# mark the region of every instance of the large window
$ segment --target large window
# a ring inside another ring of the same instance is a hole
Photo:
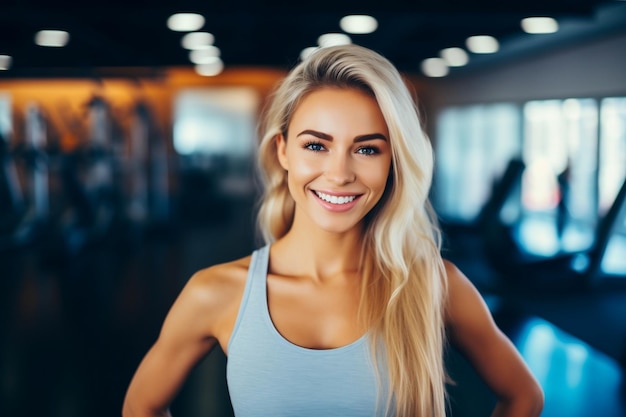
[[[177,204],[181,219],[191,222],[219,222],[232,214],[234,201],[249,202],[256,192],[254,180],[254,161],[256,153],[256,129],[260,98],[256,89],[244,87],[192,88],[181,91],[176,98],[174,104],[173,146],[178,156]]]
[[[448,109],[442,112],[437,122],[436,167],[434,194],[434,203],[440,215],[449,219],[468,222],[473,220],[490,197],[494,182],[501,177],[511,159],[519,156],[520,150],[521,119],[518,107],[511,104],[496,104],[454,108]]]
[[[437,159],[433,200],[437,212],[444,218],[471,223],[491,196],[494,182],[501,176],[508,163],[515,158],[521,158],[524,165],[519,198],[510,199],[508,205],[517,206],[511,209],[514,235],[521,249],[536,255],[551,256],[560,251],[575,251],[590,248],[596,241],[599,222],[612,205],[626,177],[626,98],[573,98],[562,100],[537,100],[518,105],[508,103],[454,107],[443,110],[437,119],[436,152]],[[626,275],[626,263],[621,254],[626,253],[626,214],[622,213],[612,230],[602,266],[605,273]]]
[[[182,177],[183,188],[191,201],[201,195],[214,202],[219,196],[230,195],[248,196],[253,192],[254,157],[255,153],[257,116],[260,99],[256,90],[244,87],[198,88],[181,91],[174,102],[174,117],[173,140],[175,150],[180,156],[179,165]]]
[[[608,210],[616,196],[620,187],[626,176],[626,98],[607,98],[602,101],[601,110],[601,120],[602,126],[600,148],[600,160],[598,181],[599,185],[599,210],[602,215]]]
[[[596,101],[589,99],[535,101],[529,102],[524,107],[523,159],[526,165],[522,185],[522,210],[523,216],[520,229],[520,239],[529,251],[549,255],[561,250],[575,250],[591,246],[597,219],[596,191],[598,111]]]
[[[174,104],[174,128],[173,137],[175,150],[182,155],[206,155],[236,157],[246,157],[252,152],[255,135],[256,116],[259,99],[255,91],[249,88],[238,88],[198,89],[192,89],[180,92]]]

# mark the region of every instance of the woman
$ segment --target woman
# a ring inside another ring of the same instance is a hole
[[[168,314],[158,339],[141,363],[128,389],[123,412],[125,417],[169,415],[168,407],[190,371],[217,343],[226,352],[228,385],[235,416],[444,416],[446,409],[444,350],[448,337],[468,358],[499,399],[493,416],[538,416],[544,402],[541,389],[510,342],[495,325],[478,292],[455,266],[441,258],[438,233],[428,200],[434,157],[428,140],[421,128],[414,102],[397,70],[382,56],[355,45],[321,49],[299,65],[280,84],[265,114],[259,154],[265,189],[259,214],[259,225],[267,244],[249,257],[199,271],[189,281]]]

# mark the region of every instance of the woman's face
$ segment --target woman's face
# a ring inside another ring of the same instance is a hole
[[[287,172],[289,190],[296,204],[296,219],[308,219],[320,228],[332,232],[345,232],[359,225],[365,216],[379,201],[384,192],[391,165],[391,148],[388,129],[376,100],[358,89],[325,87],[308,94],[301,102],[295,111],[288,127],[287,138],[279,136],[277,140],[278,157],[282,166]]]

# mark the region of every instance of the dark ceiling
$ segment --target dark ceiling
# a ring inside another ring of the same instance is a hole
[[[202,30],[213,33],[226,67],[243,66],[266,66],[288,69],[296,62],[302,49],[316,44],[318,36],[327,32],[340,32],[338,21],[346,14],[370,14],[378,19],[379,27],[374,33],[366,35],[351,35],[353,42],[372,48],[384,54],[403,71],[419,73],[420,62],[426,58],[436,56],[443,47],[464,46],[464,41],[469,35],[488,34],[500,39],[503,49],[492,57],[471,57],[470,68],[478,62],[504,60],[523,53],[533,53],[547,46],[618,30],[626,31],[626,2],[615,0],[518,0],[514,2],[499,0],[429,0],[399,1],[395,0],[363,1],[318,0],[314,2],[241,0],[222,2],[207,0],[150,1],[136,0],[103,0],[77,2],[65,0],[2,0],[0,7],[0,53],[13,56],[11,69],[0,72],[0,77],[75,75],[103,68],[115,68],[119,71],[131,67],[156,68],[191,65],[186,51],[181,46],[182,33],[170,31],[166,26],[167,17],[176,12],[196,12],[205,16],[206,22]],[[519,20],[530,16],[550,16],[556,18],[563,30],[553,35],[529,35],[522,32]],[[64,48],[47,48],[36,46],[33,41],[34,34],[40,29],[61,29],[70,32],[70,43]]]

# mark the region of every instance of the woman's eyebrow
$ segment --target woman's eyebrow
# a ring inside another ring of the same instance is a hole
[[[331,141],[334,140],[332,136],[325,133],[313,130],[307,129],[299,133],[297,136],[298,137],[302,135],[311,135],[317,137],[317,138]]]
[[[387,137],[381,133],[374,133],[370,134],[366,134],[355,137],[354,142],[360,142],[378,139],[385,141],[387,141]],[[296,136],[307,135],[311,135],[324,140],[332,141],[334,139],[331,135],[321,132],[309,129],[305,129]]]
[[[381,133],[371,133],[373,134],[368,134],[362,135],[355,137],[354,142],[359,142],[371,140],[378,139],[385,141],[387,141],[387,137]]]

